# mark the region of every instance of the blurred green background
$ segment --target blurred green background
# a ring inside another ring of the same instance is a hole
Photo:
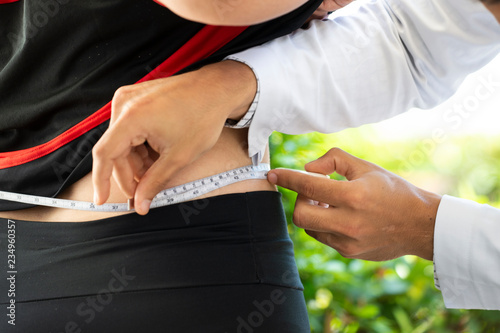
[[[295,246],[296,258],[304,286],[312,330],[316,333],[337,332],[395,332],[410,333],[433,332],[500,332],[500,311],[485,311],[449,310],[445,308],[440,292],[434,286],[432,262],[409,256],[390,261],[378,263],[345,259],[334,250],[318,243],[292,224],[291,220],[296,194],[287,190],[280,189],[289,223],[289,231]],[[272,167],[282,167],[302,169],[304,164],[321,156],[331,147],[339,147],[356,156],[377,164],[408,179],[417,186],[442,194],[448,194],[500,207],[500,137],[474,135],[466,136],[448,137],[441,142],[431,142],[427,139],[412,139],[398,140],[382,138],[372,125],[355,129],[349,129],[333,135],[312,134],[293,136],[274,133],[270,141],[271,145]]]

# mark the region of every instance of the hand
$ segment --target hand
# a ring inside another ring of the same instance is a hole
[[[357,158],[335,147],[316,161],[306,164],[305,169],[310,172],[329,174],[336,172],[345,177],[347,181],[325,179],[282,169],[272,170],[268,175],[268,180],[272,183],[298,192],[293,219],[296,225],[305,229],[308,234],[324,244],[334,248],[344,257],[378,261],[389,260],[408,254],[417,255],[431,261],[433,256],[433,239],[435,219],[441,196],[419,189],[398,176],[366,161]],[[328,209],[314,202],[328,203]]]
[[[129,198],[134,198],[137,213],[145,215],[149,210],[151,201],[165,186],[171,177],[212,147],[217,141],[227,118],[237,119],[245,113],[253,99],[256,92],[256,81],[252,71],[245,65],[231,60],[207,66],[197,71],[165,79],[160,79],[120,88],[113,98],[110,126],[93,149],[93,167],[94,203],[104,204],[110,195],[110,179],[112,175],[123,193]]]

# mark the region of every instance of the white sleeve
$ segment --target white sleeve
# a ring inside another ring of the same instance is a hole
[[[496,209],[490,206],[448,196],[444,196],[439,207],[436,221],[434,241],[434,261],[436,274],[446,307],[451,308],[500,310],[500,209]]]
[[[230,58],[250,64],[259,78],[261,87],[258,106],[249,130],[249,156],[262,151],[267,143],[269,136],[274,130],[289,134],[300,134],[313,131],[329,133],[346,128],[379,121],[393,116],[414,107],[427,108],[433,107],[453,94],[466,75],[481,68],[497,55],[500,49],[500,26],[491,13],[477,0],[359,0],[340,10],[335,18],[325,21],[316,21],[306,30],[300,30],[255,48],[234,55]]]

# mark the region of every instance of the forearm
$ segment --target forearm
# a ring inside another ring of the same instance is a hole
[[[297,8],[308,0],[283,0],[277,1],[255,0],[250,1],[238,0],[158,0],[158,2],[164,5],[176,14],[190,20],[215,25],[250,25],[260,23],[283,15]]]

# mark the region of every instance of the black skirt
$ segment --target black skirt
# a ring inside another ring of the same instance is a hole
[[[186,333],[233,332],[242,333],[265,332],[310,332],[303,294],[279,193],[262,191],[239,194],[230,194],[154,209],[146,216],[131,214],[95,221],[76,223],[55,223],[0,220],[0,275],[0,332],[46,333],[111,332],[174,332]]]

